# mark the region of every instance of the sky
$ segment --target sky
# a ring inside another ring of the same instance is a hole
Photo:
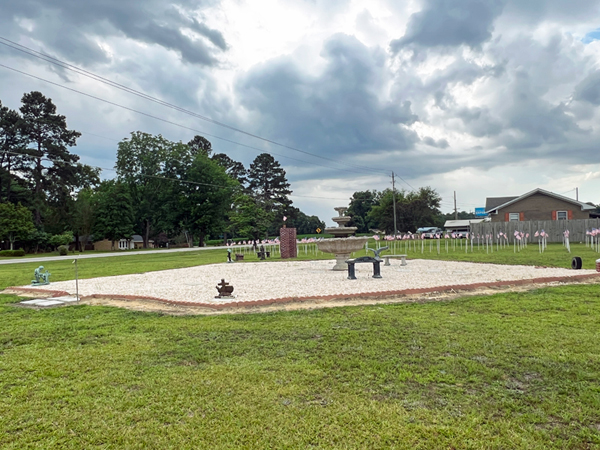
[[[286,171],[294,205],[332,225],[333,207],[347,205],[354,191],[391,189],[393,171],[397,189],[411,190],[430,185],[442,196],[442,212],[452,212],[455,191],[459,210],[471,211],[484,206],[486,197],[517,196],[539,187],[574,199],[578,187],[580,200],[600,204],[600,1],[584,0],[273,0],[250,1],[240,0],[97,0],[89,3],[76,0],[0,0],[0,102],[16,110],[24,93],[38,91],[51,98],[71,128],[83,133],[73,150],[84,163],[103,168],[102,177],[112,179],[118,142],[136,131],[159,134],[170,140],[187,142],[198,133],[211,140],[215,152],[224,152],[247,167],[259,153],[270,152]],[[177,107],[168,107],[7,46],[40,53]]]

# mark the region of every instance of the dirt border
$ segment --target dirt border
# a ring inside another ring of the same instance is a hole
[[[163,308],[157,308],[165,312],[171,312],[195,310],[199,313],[223,312],[237,312],[257,308],[289,306],[291,304],[305,304],[309,307],[321,307],[337,305],[368,304],[386,302],[390,303],[395,302],[399,298],[421,298],[432,295],[457,294],[461,292],[475,292],[487,293],[491,290],[509,290],[523,286],[547,285],[553,283],[574,283],[592,280],[600,283],[600,273],[579,275],[535,278],[531,279],[476,283],[459,285],[450,285],[422,288],[360,293],[302,297],[289,297],[252,301],[233,301],[216,304],[212,303],[177,301],[145,296],[101,294],[94,294],[79,298],[82,302],[93,304],[100,304],[104,301],[127,304],[147,302],[154,304],[160,304]],[[45,296],[49,298],[71,295],[64,291],[58,291],[18,287],[8,287],[3,293],[30,296]],[[151,307],[147,310],[156,310]]]

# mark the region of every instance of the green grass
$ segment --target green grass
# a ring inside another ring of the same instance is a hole
[[[0,317],[0,447],[4,449],[53,449],[114,448],[177,449],[282,448],[533,449],[600,448],[600,292],[597,285],[582,285],[460,299],[444,303],[404,304],[241,315],[172,317],[108,307],[74,306],[40,311],[9,306],[17,297],[1,296]]]
[[[206,250],[187,252],[161,253],[142,255],[133,255],[84,259],[78,260],[78,272],[79,278],[89,278],[149,272],[154,271],[189,267],[206,264],[222,263],[227,260],[226,250],[220,250]],[[0,290],[10,286],[17,286],[29,284],[33,277],[34,270],[41,265],[51,273],[50,282],[54,282],[75,279],[75,267],[73,263],[74,257],[69,255],[62,260],[39,262],[0,265]],[[305,254],[303,250],[299,255],[300,260],[333,258],[333,255],[309,253]],[[244,262],[256,262],[260,260],[251,252],[244,255]],[[267,260],[268,261],[282,261],[277,254]]]

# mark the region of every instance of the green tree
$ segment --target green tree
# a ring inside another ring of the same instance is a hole
[[[238,181],[238,182],[245,192],[246,194],[246,188],[248,181],[247,175],[247,171],[241,162],[235,161],[227,155],[223,153],[219,153],[212,155],[211,159],[225,169],[227,174],[232,178]]]
[[[441,198],[434,189],[427,187],[423,187],[415,191],[408,192],[404,191],[396,191],[396,207],[397,227],[398,231],[416,231],[418,227],[435,226],[438,222],[440,213],[439,209]],[[393,233],[394,228],[393,221],[393,198],[391,189],[387,189],[381,193],[379,200],[379,204],[374,206],[367,217],[375,224],[376,228],[383,230],[389,233]]]
[[[350,221],[348,226],[352,226],[357,227],[357,233],[368,233],[370,229],[375,228],[374,220],[369,215],[373,207],[379,204],[381,194],[375,190],[371,191],[367,190],[368,191],[359,191],[355,192],[350,200],[350,204],[346,214],[352,217],[352,220]]]
[[[94,239],[99,240],[105,238],[111,241],[113,250],[115,241],[122,239],[128,239],[133,235],[134,231],[133,223],[134,217],[132,202],[127,186],[120,182],[113,180],[109,180],[101,183],[95,196],[93,204],[94,205],[96,218],[93,228]]]
[[[78,192],[74,203],[73,214],[72,228],[75,234],[77,249],[83,251],[93,231],[96,216],[94,204],[94,191],[90,188],[84,188]],[[80,237],[85,238],[82,245]]]
[[[65,116],[56,113],[56,107],[52,101],[39,92],[34,91],[23,96],[22,105],[20,109],[24,123],[24,134],[28,143],[33,145],[27,149],[28,157],[22,168],[24,174],[32,186],[33,196],[34,220],[39,227],[42,223],[42,211],[48,198],[47,191],[60,191],[75,184],[76,178],[78,156],[70,153],[67,148],[75,145],[80,133],[68,129]]]
[[[11,171],[15,166],[18,167],[22,164],[23,157],[26,147],[26,139],[23,133],[23,120],[19,113],[4,106],[3,106],[0,100],[0,202],[5,201],[10,202],[13,200],[11,194],[14,176]]]
[[[249,238],[257,241],[259,237],[265,234],[273,219],[273,213],[265,211],[258,203],[257,200],[247,195],[240,195],[235,198],[232,212],[230,214],[230,231],[238,236]]]
[[[13,250],[14,244],[17,240],[27,238],[35,229],[32,219],[32,214],[28,209],[20,204],[0,203],[0,238],[9,240],[10,246],[10,250]]]
[[[173,182],[165,179],[165,170],[169,153],[173,150],[174,143],[160,136],[154,136],[140,131],[131,133],[131,137],[120,142],[118,146],[116,168],[118,180],[127,187],[130,197],[130,203],[133,207],[135,222],[140,226],[144,249],[148,247],[151,232],[161,232],[161,225],[165,217],[165,206],[173,203],[165,199],[172,191],[171,186]],[[176,164],[172,158],[171,163],[166,172],[171,176],[180,176],[184,171],[181,167],[185,166],[186,161],[182,161]],[[179,149],[180,154],[187,159],[188,155]],[[190,148],[182,144],[186,152],[190,152]]]
[[[226,174],[225,169],[202,153],[198,153],[184,175],[187,182],[175,185],[178,190],[180,221],[194,236],[198,236],[200,246],[204,245],[205,236],[223,232],[226,226],[226,218],[233,200],[233,193],[238,184]]]
[[[196,135],[193,139],[189,141],[187,145],[192,151],[194,155],[199,154],[203,154],[208,157],[210,157],[212,150],[212,146],[211,142],[202,136]]]
[[[286,178],[286,173],[277,161],[268,153],[264,153],[257,156],[251,164],[248,172],[249,186],[249,190],[251,194],[257,201],[260,206],[268,213],[278,212],[280,217],[283,211],[293,203],[288,197],[292,192]]]

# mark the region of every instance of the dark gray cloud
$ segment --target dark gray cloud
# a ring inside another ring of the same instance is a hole
[[[591,73],[575,87],[573,98],[575,100],[584,101],[596,106],[600,106],[600,71],[595,71]]]
[[[367,151],[375,153],[381,150],[407,150],[418,140],[416,134],[406,129],[403,125],[410,125],[419,118],[412,112],[411,103],[405,99],[382,99],[382,86],[385,82],[386,72],[385,68],[386,56],[382,49],[369,49],[354,37],[338,34],[327,40],[320,55],[326,62],[324,70],[318,75],[307,74],[291,57],[283,57],[272,60],[255,67],[239,80],[236,90],[241,105],[255,114],[253,122],[261,128],[260,132],[307,150],[316,151],[335,156],[351,158],[353,154]]]
[[[424,47],[453,47],[463,45],[471,47],[477,47],[491,38],[494,21],[501,13],[504,5],[504,0],[426,0],[421,11],[413,14],[408,23],[406,31],[403,37],[390,43],[390,49],[395,53],[404,47],[412,44]]]
[[[180,0],[174,3],[167,3],[156,0],[141,1],[131,0],[104,0],[89,2],[74,0],[58,0],[51,2],[39,0],[21,0],[17,2],[6,0],[0,0],[0,29],[4,30],[1,34],[15,37],[21,35],[30,37],[55,53],[78,63],[90,64],[106,62],[108,57],[98,44],[98,40],[103,40],[111,36],[124,37],[148,44],[160,46],[178,53],[183,61],[206,66],[213,66],[219,64],[219,55],[228,49],[222,32],[211,28],[205,23],[198,21],[196,13],[210,2],[199,0]]]

